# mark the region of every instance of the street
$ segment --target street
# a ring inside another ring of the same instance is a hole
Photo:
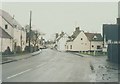
[[[51,2],[45,3],[37,2],[31,3],[27,2],[15,3],[2,3],[2,7],[0,10],[0,42],[1,46],[0,47],[0,70],[1,68],[0,74],[1,74],[0,78],[0,82],[41,82],[109,82],[119,82],[120,68],[119,64],[120,64],[119,52],[120,48],[120,40],[119,36],[120,28],[120,17],[118,17],[118,8],[120,8],[118,2],[112,3],[101,3],[91,2],[93,3],[85,2],[87,3],[75,2],[71,3],[67,2],[58,3],[60,2]]]
[[[102,58],[88,57],[84,57],[80,56],[67,52],[61,52],[54,50],[48,49],[44,49],[40,54],[26,59],[20,60],[18,61],[5,64],[2,65],[2,81],[5,82],[96,82],[97,80],[96,81],[97,76],[95,75],[98,75],[98,81],[111,81],[113,82],[118,81],[117,76],[117,71],[119,70],[114,71],[113,79],[112,77],[111,80],[105,79],[104,80],[100,79],[99,74],[95,74],[100,72],[96,71],[95,70],[96,65],[92,63],[97,63],[101,65],[99,61],[100,61],[103,63],[101,60],[98,60]],[[101,74],[102,72],[102,70],[105,68],[101,69]],[[105,73],[107,74],[106,71]],[[95,67],[93,66],[95,65]]]

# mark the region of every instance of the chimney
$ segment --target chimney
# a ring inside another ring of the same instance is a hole
[[[58,38],[59,34],[57,33],[56,32],[55,38]]]
[[[76,27],[76,31],[79,31],[80,30],[79,27]]]
[[[120,26],[120,18],[117,18],[117,24],[119,24]]]

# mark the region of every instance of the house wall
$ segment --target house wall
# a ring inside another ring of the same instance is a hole
[[[0,18],[2,22],[0,25],[7,33],[13,37],[13,33],[14,35],[13,31],[13,27],[8,23],[10,22],[8,22],[0,16]],[[6,29],[5,30],[5,25],[8,25],[8,28]]]
[[[22,48],[23,52],[26,46],[26,31],[22,31]]]
[[[73,45],[73,42],[66,42],[65,50],[68,51],[73,51],[73,49],[70,49],[70,45]]]
[[[75,40],[71,42],[67,42],[66,46],[66,50],[69,51],[85,51],[98,50],[97,47],[98,46],[100,46],[102,49],[103,45],[103,42],[101,41],[92,41],[90,42],[86,36],[83,31],[76,37],[76,39]],[[93,46],[95,47],[92,47]]]
[[[69,39],[65,36],[63,37],[58,41],[57,45],[57,49],[60,51],[65,51],[66,49],[65,50],[66,41]]]
[[[14,32],[13,34],[13,28],[5,19],[0,16],[0,25],[9,35],[13,37]],[[2,47],[1,51],[4,51],[6,47],[6,46],[10,46],[11,51],[13,51],[13,46],[12,41],[11,39],[11,43],[7,40],[2,39],[4,40],[2,40],[1,38],[2,42],[1,49]],[[6,29],[5,30],[5,25],[8,25],[8,28]],[[5,42],[6,45],[4,45]],[[10,44],[9,45],[9,43],[10,43]]]
[[[103,42],[101,41],[92,41],[91,44],[91,50],[102,50],[103,46]],[[101,48],[102,49],[97,49],[97,46],[100,46]]]
[[[68,50],[66,46],[66,50],[71,51],[88,51],[90,48],[90,43],[85,34],[83,33],[85,32],[81,32],[76,38],[73,42],[67,42],[67,46],[69,47]],[[72,47],[72,48],[71,49],[71,47]]]
[[[17,45],[15,46],[20,46],[21,44],[20,43],[21,39],[20,41],[21,31],[15,28],[14,29],[14,43],[15,41]]]
[[[12,38],[13,36],[13,40],[11,41],[13,41],[11,45],[12,47],[11,51],[12,50],[13,52],[14,48],[14,46],[16,42],[16,46],[21,46],[21,41],[22,43],[22,49],[23,51],[26,45],[26,31],[20,29],[16,27],[17,28],[13,28],[9,23],[10,22],[8,22],[3,18],[0,16],[0,20],[1,19],[0,21],[3,21],[0,23],[0,25]],[[5,25],[8,25],[8,28],[6,29],[5,30]],[[22,41],[21,38],[21,33],[22,35]]]
[[[20,46],[22,48],[22,52],[25,48],[26,44],[26,31],[15,28],[14,29],[14,42],[16,42],[16,46]],[[21,38],[22,35],[22,40]]]
[[[4,52],[7,48],[9,45],[11,51],[12,49],[12,40],[7,38],[0,38],[1,42],[1,46],[2,45],[0,48],[1,52]]]

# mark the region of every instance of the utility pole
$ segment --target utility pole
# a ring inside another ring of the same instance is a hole
[[[31,47],[30,42],[31,44],[30,40],[31,42],[31,23],[32,11],[30,11],[30,19],[29,28],[30,26],[29,31],[29,52],[31,52]]]
[[[21,42],[20,41],[21,47],[21,53],[22,51],[22,30],[21,28],[21,33],[20,40]]]

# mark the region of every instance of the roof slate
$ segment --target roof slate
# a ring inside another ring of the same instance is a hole
[[[23,28],[11,15],[3,10],[0,9],[0,16],[2,16],[11,26],[15,27],[17,25],[18,30],[19,29],[23,29]]]
[[[7,38],[12,39],[12,38],[5,30],[4,31],[2,27],[0,27],[0,37],[3,38]]]
[[[85,34],[87,37],[89,41],[102,41],[103,39],[100,33],[85,33]],[[93,37],[96,36],[96,38]]]
[[[63,37],[64,37],[65,34],[67,37],[69,36],[65,33],[61,33],[63,34],[59,35],[57,39],[55,40],[58,41]]]

